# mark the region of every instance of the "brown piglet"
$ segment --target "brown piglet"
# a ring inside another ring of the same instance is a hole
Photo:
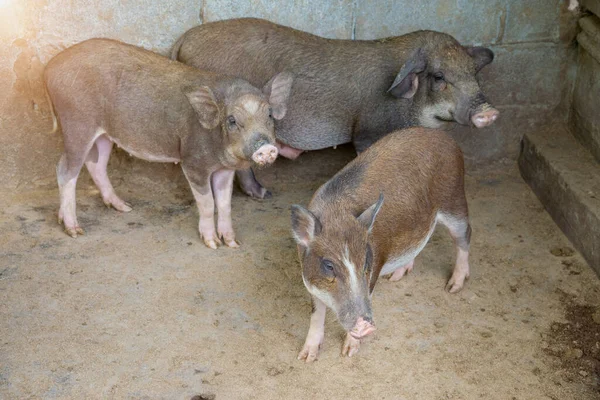
[[[305,344],[297,358],[310,362],[316,359],[323,340],[326,307],[331,308],[347,333],[341,354],[351,356],[359,350],[360,340],[375,330],[371,306],[371,298],[378,276],[391,274],[390,280],[396,281],[412,270],[415,257],[421,252],[431,236],[438,222],[447,227],[455,243],[457,252],[456,265],[446,288],[451,293],[459,292],[469,275],[468,255],[471,231],[464,188],[464,164],[461,150],[451,137],[442,131],[426,128],[410,128],[389,134],[362,153],[316,191],[307,209],[298,205],[292,206],[291,223],[301,262],[304,285],[312,295],[313,311]]]
[[[285,71],[276,75],[260,90],[241,79],[199,70],[143,49],[108,39],[91,39],[73,46],[56,55],[45,68],[44,79],[48,93],[62,127],[65,150],[56,168],[60,195],[59,222],[64,224],[66,233],[74,237],[83,233],[76,216],[76,184],[81,168],[85,164],[101,194],[105,204],[123,212],[131,211],[131,207],[116,194],[107,176],[107,166],[113,143],[136,157],[149,161],[180,163],[190,185],[199,209],[199,233],[208,247],[215,249],[222,239],[228,247],[237,247],[231,216],[232,181],[236,169],[247,168],[253,164],[270,165],[278,155],[274,131],[274,119],[281,119],[285,113],[293,77]],[[214,219],[215,204],[218,212],[217,230]]]

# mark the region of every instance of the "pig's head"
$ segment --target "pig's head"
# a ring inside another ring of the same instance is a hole
[[[425,32],[420,47],[416,48],[402,66],[388,92],[396,98],[413,99],[415,105],[413,113],[420,125],[432,128],[439,128],[447,121],[455,121],[464,125],[473,125],[478,128],[490,125],[497,119],[499,112],[488,103],[475,76],[483,67],[492,62],[494,54],[490,49],[483,47],[463,47],[451,36],[436,32]]]
[[[273,77],[265,86],[262,91],[251,85],[246,81],[239,79],[228,85],[219,96],[219,101],[210,88],[205,86],[186,93],[188,99],[194,108],[201,124],[206,129],[214,129],[220,126],[227,162],[239,166],[250,160],[261,166],[273,163],[278,155],[274,129],[274,120],[283,118],[287,110],[287,104],[293,79],[291,73],[283,72]]]
[[[328,205],[327,217],[322,220],[306,208],[293,204],[291,218],[293,233],[298,246],[298,251],[302,266],[303,281],[308,291],[335,312],[339,321],[345,330],[358,339],[375,331],[371,307],[371,290],[373,253],[369,241],[371,231],[376,217],[383,203],[383,195],[378,201],[358,215],[349,215],[338,210],[334,204]]]

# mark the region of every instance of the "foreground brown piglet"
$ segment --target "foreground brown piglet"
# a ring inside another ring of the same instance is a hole
[[[60,201],[59,222],[63,223],[67,233],[74,237],[84,233],[76,218],[76,183],[81,167],[85,163],[106,204],[126,213],[132,208],[116,194],[107,176],[106,169],[113,142],[134,156],[150,161],[180,163],[192,190],[200,213],[199,230],[206,246],[215,249],[222,238],[227,246],[238,247],[230,216],[233,177],[236,169],[249,167],[253,162],[260,165],[272,164],[278,153],[275,143],[273,119],[280,119],[285,115],[292,79],[288,73],[280,73],[268,82],[262,91],[243,80],[195,69],[140,48],[107,39],[92,39],[73,46],[54,57],[47,65],[44,75],[46,86],[63,131],[65,151],[57,166]],[[217,230],[214,221],[215,202],[218,212]]]
[[[361,339],[375,330],[371,307],[371,296],[379,275],[393,274],[389,280],[396,281],[413,268],[414,259],[426,245],[438,222],[446,226],[455,242],[458,254],[454,271],[446,287],[451,294],[460,290],[469,274],[468,256],[471,231],[464,188],[464,173],[462,152],[456,144],[445,132],[424,128],[412,128],[391,133],[366,150],[317,190],[307,209],[297,205],[292,206],[292,228],[302,266],[303,281],[313,298],[313,311],[307,338],[298,358],[310,362],[316,359],[323,338],[326,306],[332,309],[347,333],[342,354],[351,356],[358,351]]]

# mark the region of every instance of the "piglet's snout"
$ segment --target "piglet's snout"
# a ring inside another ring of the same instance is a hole
[[[265,165],[270,164],[274,162],[278,155],[278,150],[276,146],[269,144],[263,144],[259,149],[254,152],[252,156],[252,160],[256,163],[260,165]]]
[[[490,125],[497,119],[499,115],[499,111],[493,108],[488,109],[474,114],[471,118],[472,123],[478,128],[482,128]]]
[[[373,333],[376,329],[373,323],[365,320],[361,317],[359,317],[353,329],[349,332],[351,336],[356,339],[360,339]]]

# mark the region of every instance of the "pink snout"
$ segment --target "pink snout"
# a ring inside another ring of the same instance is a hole
[[[493,108],[491,108],[473,115],[471,118],[472,123],[478,128],[482,128],[490,125],[497,119],[499,115],[499,111]]]
[[[273,163],[278,155],[278,150],[276,146],[269,144],[265,144],[260,147],[252,156],[252,160],[256,163],[262,166]]]
[[[351,336],[356,339],[360,339],[365,337],[369,335],[375,331],[376,327],[371,323],[365,320],[361,317],[359,317],[353,329],[349,332]]]

